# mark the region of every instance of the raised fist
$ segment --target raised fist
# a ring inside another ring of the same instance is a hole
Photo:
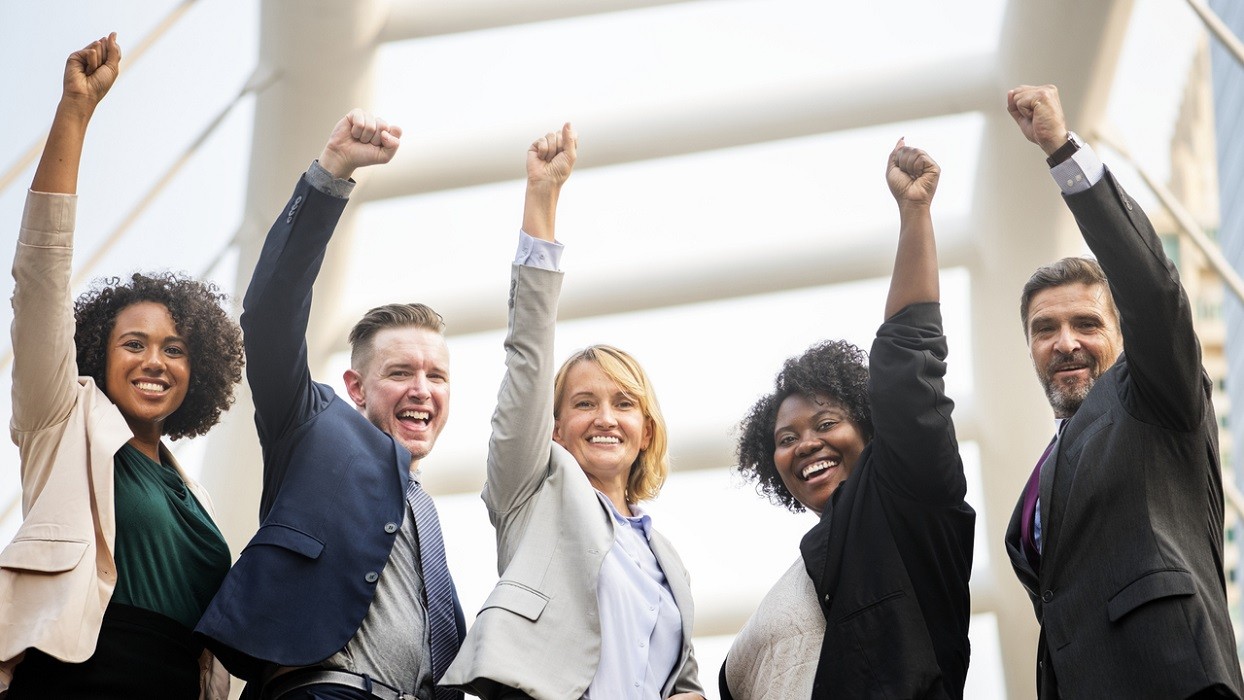
[[[577,134],[568,121],[559,132],[551,132],[533,142],[527,152],[526,166],[529,185],[543,184],[559,186],[567,180],[571,173],[577,157]]]
[[[1056,85],[1033,86],[1022,85],[1008,91],[1008,110],[1026,138],[1040,147],[1049,156],[1067,141],[1068,132]]]
[[[348,179],[357,168],[377,164],[388,163],[394,156],[400,144],[401,128],[356,107],[342,118],[335,126],[319,158],[320,165],[337,179]]]
[[[926,206],[930,204],[935,193],[940,175],[940,168],[926,152],[920,149],[905,146],[905,140],[900,137],[889,157],[886,177],[891,193],[899,204],[921,204]]]
[[[80,100],[92,106],[98,104],[111,88],[119,74],[121,51],[116,39],[117,34],[113,32],[108,36],[93,42],[82,49],[71,54],[66,61],[63,82],[63,98]]]

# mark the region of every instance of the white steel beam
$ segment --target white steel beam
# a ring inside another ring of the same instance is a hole
[[[685,3],[688,0],[595,0],[590,3],[559,0],[396,0],[390,5],[388,18],[379,37],[380,42],[397,41],[583,16]]]
[[[777,82],[740,86],[715,100],[698,100],[693,103],[614,105],[606,113],[576,115],[576,123],[592,124],[591,143],[577,165],[578,169],[634,162],[904,121],[999,108],[1001,87],[991,55],[972,55],[880,75],[856,76],[827,84],[823,81]],[[417,133],[405,137],[419,157],[398,159],[375,174],[355,196],[364,200],[378,200],[509,180],[522,175],[513,158],[513,144],[529,142],[531,134],[541,130],[526,123],[511,123],[488,134],[475,130],[459,139],[422,139]]]
[[[882,231],[864,231],[850,241],[808,246],[793,258],[786,250],[754,251],[695,267],[680,268],[675,276],[667,270],[619,271],[611,275],[599,275],[587,282],[572,282],[576,288],[559,304],[559,321],[670,307],[865,280],[890,275],[894,257],[893,226],[886,226]],[[503,300],[482,292],[474,294],[457,291],[451,301],[434,305],[448,322],[448,334],[460,335],[504,329],[507,317]],[[965,221],[938,221],[938,248],[942,268],[966,266],[975,261],[973,233]],[[354,323],[369,307],[384,303],[384,299],[355,308],[343,308],[331,333],[333,353],[347,350],[346,336]]]

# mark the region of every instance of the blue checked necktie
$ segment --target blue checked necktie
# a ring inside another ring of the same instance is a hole
[[[415,520],[419,549],[430,642],[433,680],[438,683],[459,649],[460,644],[455,619],[452,579],[447,564],[438,515],[432,499],[415,479],[410,478],[405,495]],[[435,691],[436,700],[459,700],[464,697],[461,692],[437,687]]]

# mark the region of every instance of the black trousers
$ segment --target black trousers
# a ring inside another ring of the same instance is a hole
[[[15,670],[7,700],[197,700],[200,692],[199,667],[198,660],[203,649],[193,638],[190,630],[174,620],[157,613],[127,605],[111,604],[105,611],[95,654],[83,663],[69,663],[58,660],[36,649],[29,649]]]

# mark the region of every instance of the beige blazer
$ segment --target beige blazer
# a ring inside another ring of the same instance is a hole
[[[613,520],[572,455],[552,442],[554,369],[552,355],[557,304],[562,274],[517,264],[512,271],[508,336],[505,343],[507,371],[494,414],[483,497],[496,530],[499,582],[488,597],[442,683],[471,688],[490,698],[491,682],[514,687],[539,700],[564,700],[582,697],[594,677],[600,657],[601,632],[596,593],[599,570],[614,541]],[[682,652],[662,696],[678,692],[703,692],[691,643],[693,608],[688,573],[671,544],[654,530],[649,544],[666,576],[682,619]]]
[[[5,694],[13,669],[31,646],[66,662],[83,662],[94,653],[103,615],[115,587],[113,474],[114,454],[133,436],[123,417],[90,377],[78,377],[70,280],[76,196],[29,192],[13,266],[14,278],[12,339],[14,348],[11,435],[20,452],[23,522],[12,542],[0,552],[0,695]],[[228,674],[206,652],[201,660],[201,698],[212,700],[228,696]],[[210,514],[214,511],[207,493],[186,475],[169,453],[163,454]]]

